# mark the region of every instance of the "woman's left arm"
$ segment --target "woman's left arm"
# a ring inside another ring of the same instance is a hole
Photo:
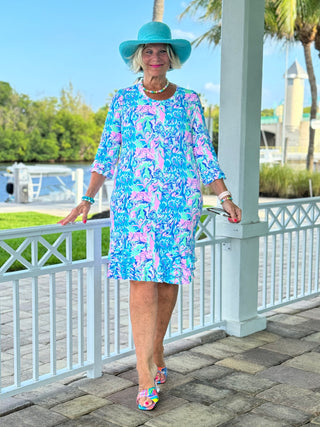
[[[241,221],[242,216],[242,212],[240,208],[236,205],[233,203],[232,198],[228,198],[228,195],[226,194],[226,197],[222,197],[221,203],[223,208],[226,212],[230,214],[230,218],[228,219],[230,222],[234,222],[236,223]],[[224,194],[222,193],[229,193],[223,179],[218,179],[216,180],[215,180],[209,184],[210,189],[218,196]]]
[[[193,151],[197,164],[200,176],[203,184],[209,186],[211,189],[218,197],[224,193],[230,194],[224,182],[225,175],[221,169],[206,125],[202,107],[198,96],[194,93],[193,101],[190,105],[193,113],[192,137],[193,141]],[[241,219],[241,209],[233,203],[231,198],[225,197],[221,197],[222,206],[225,211],[230,214],[229,222],[239,222]]]

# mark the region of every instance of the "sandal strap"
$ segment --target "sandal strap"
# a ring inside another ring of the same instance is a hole
[[[145,389],[139,392],[137,396],[137,404],[139,400],[139,399],[144,397],[148,398],[154,402],[156,403],[159,399],[159,398],[156,387],[150,387],[152,388]]]

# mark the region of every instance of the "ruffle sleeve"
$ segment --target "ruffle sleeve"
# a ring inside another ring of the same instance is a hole
[[[198,95],[194,93],[192,134],[193,142],[193,151],[197,164],[201,179],[204,185],[207,185],[217,179],[225,179],[225,175],[221,169],[205,122],[203,111]]]
[[[100,142],[95,159],[91,167],[91,172],[96,172],[103,175],[108,179],[112,179],[119,157],[122,137],[121,132],[121,102],[122,98],[119,92],[113,97],[106,119]]]

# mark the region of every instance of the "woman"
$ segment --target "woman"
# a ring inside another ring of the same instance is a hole
[[[195,234],[202,207],[200,180],[217,194],[225,211],[230,214],[229,221],[236,222],[241,221],[241,211],[232,201],[231,195],[224,183],[224,175],[220,168],[206,128],[201,105],[197,93],[177,86],[167,80],[166,73],[171,69],[180,67],[188,58],[192,50],[188,40],[172,39],[169,27],[162,22],[150,22],[141,27],[137,40],[123,42],[120,46],[120,53],[125,62],[131,66],[134,72],[143,71],[143,79],[132,86],[118,91],[112,100],[96,157],[93,164],[90,184],[82,202],[62,221],[63,225],[73,221],[81,214],[85,224],[89,209],[94,197],[106,178],[111,179],[115,172],[115,184],[111,199],[111,229],[108,277],[130,280],[130,311],[139,378],[138,408],[142,410],[152,410],[159,400],[157,384],[165,383],[167,376],[163,352],[163,341],[170,318],[176,302],[179,285],[189,284],[192,280],[195,261]]]

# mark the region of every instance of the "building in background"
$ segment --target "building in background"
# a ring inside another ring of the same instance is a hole
[[[273,149],[278,154],[278,158],[283,159],[283,153],[286,161],[305,162],[307,154],[309,141],[309,133],[310,119],[308,114],[303,114],[304,96],[304,80],[308,79],[308,76],[297,60],[288,69],[286,75],[285,105],[280,105],[275,109],[273,117],[261,117],[261,147],[268,149]],[[314,157],[316,164],[320,166],[320,129],[316,129]]]

